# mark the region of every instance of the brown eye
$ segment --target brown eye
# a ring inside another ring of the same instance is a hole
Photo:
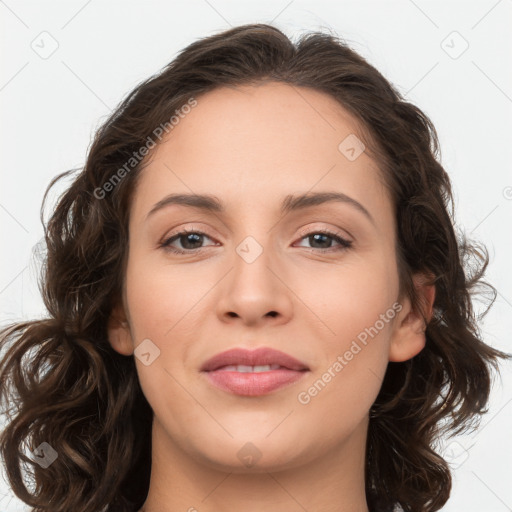
[[[165,240],[160,246],[168,251],[180,254],[190,253],[203,248],[202,244],[205,238],[211,239],[206,234],[199,231],[190,231],[184,230]],[[183,248],[178,248],[171,245],[175,242],[179,242]]]
[[[317,249],[321,251],[328,251],[332,250],[339,251],[348,249],[352,246],[352,242],[340,236],[336,233],[331,232],[327,230],[317,230],[304,235],[303,233],[301,240],[307,239],[310,244],[312,249]],[[340,245],[338,248],[332,246],[332,240]]]

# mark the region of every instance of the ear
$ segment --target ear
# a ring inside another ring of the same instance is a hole
[[[120,304],[113,309],[109,318],[107,327],[109,342],[114,350],[123,355],[132,355],[134,351],[133,342],[127,318],[123,305]]]
[[[396,320],[389,351],[389,361],[396,362],[400,362],[408,360],[415,356],[424,348],[426,341],[425,331],[428,323],[432,317],[433,305],[435,298],[435,285],[431,284],[433,276],[429,275],[428,277],[424,274],[415,274],[413,278],[414,285],[418,293],[422,310],[418,311],[412,308],[412,304],[408,298],[404,299],[401,303],[403,307]]]

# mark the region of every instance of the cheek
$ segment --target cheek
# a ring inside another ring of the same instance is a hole
[[[187,319],[192,318],[201,308],[202,302],[208,290],[214,286],[214,280],[198,267],[191,266],[186,270],[177,266],[166,265],[160,258],[139,256],[135,253],[128,263],[126,282],[126,288],[128,307],[136,339],[136,343],[145,338],[152,337],[163,342],[187,327]]]
[[[392,258],[373,257],[354,257],[337,265],[316,265],[314,272],[303,267],[294,278],[293,290],[303,303],[297,306],[304,310],[305,319],[310,319],[321,326],[324,340],[332,339],[332,344],[342,348],[347,341],[356,337],[367,328],[373,326],[394,304],[398,295],[398,276],[396,266],[391,264]],[[314,279],[303,277],[314,275]],[[381,326],[379,330],[387,331]]]
[[[306,313],[305,322],[317,325],[316,335],[311,331],[311,338],[317,341],[316,365],[313,377],[320,380],[316,388],[307,393],[304,401],[318,393],[320,400],[343,402],[357,410],[371,405],[379,390],[388,362],[389,345],[395,319],[401,306],[396,301],[398,290],[398,279],[396,267],[388,264],[388,260],[376,259],[354,261],[349,265],[337,268],[335,272],[331,269],[315,274],[314,286],[303,286],[298,293],[310,310]]]
[[[310,429],[309,434],[314,436],[314,428],[320,428],[325,434],[324,442],[328,444],[341,436],[348,436],[367,415],[379,392],[388,364],[389,341],[397,311],[392,306],[383,309],[377,308],[370,310],[360,307],[364,312],[356,309],[344,311],[338,315],[338,322],[330,324],[336,329],[336,336],[324,339],[322,347],[323,351],[322,358],[313,370],[311,377],[298,391],[296,398],[306,423]]]
[[[197,317],[203,305],[202,299],[207,291],[214,284],[202,274],[198,274],[193,270],[186,272],[176,266],[172,267],[135,251],[128,263],[126,277],[126,296],[135,348],[144,340],[148,339],[155,345],[147,344],[151,360],[150,365],[146,365],[137,357],[136,362],[140,385],[146,398],[158,417],[165,417],[171,430],[186,435],[187,422],[168,414],[170,410],[180,411],[180,418],[187,417],[189,421],[200,421],[194,416],[200,416],[200,412],[182,386],[185,381],[185,365],[191,345],[198,340],[194,333]]]

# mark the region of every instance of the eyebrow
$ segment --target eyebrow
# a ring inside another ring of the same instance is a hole
[[[283,199],[280,209],[282,215],[331,202],[337,202],[351,205],[364,214],[375,226],[375,221],[367,209],[359,202],[347,195],[339,192],[316,192],[297,195],[288,195]],[[213,213],[222,213],[226,212],[224,204],[215,196],[206,194],[170,194],[156,203],[147,215],[146,219],[163,208],[170,205],[178,205],[185,206]]]

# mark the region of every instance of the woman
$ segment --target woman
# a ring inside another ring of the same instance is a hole
[[[431,121],[416,107],[406,102],[380,73],[335,36],[309,33],[294,44],[274,26],[244,25],[191,44],[159,74],[138,85],[97,133],[85,166],[60,199],[46,229],[47,257],[43,288],[49,318],[5,327],[1,340],[6,349],[0,368],[3,398],[16,394],[16,409],[0,438],[8,478],[17,496],[38,511],[138,511],[149,512],[237,510],[256,511],[393,511],[428,512],[439,510],[450,496],[451,480],[448,464],[432,447],[443,432],[463,432],[485,409],[490,391],[491,369],[504,354],[483,343],[472,310],[470,290],[480,282],[489,259],[481,249],[455,236],[449,178],[437,159],[438,139]],[[33,468],[37,490],[30,492],[22,483],[21,459]],[[468,254],[482,258],[478,269],[463,268]],[[19,455],[19,447],[30,436],[30,455]]]

